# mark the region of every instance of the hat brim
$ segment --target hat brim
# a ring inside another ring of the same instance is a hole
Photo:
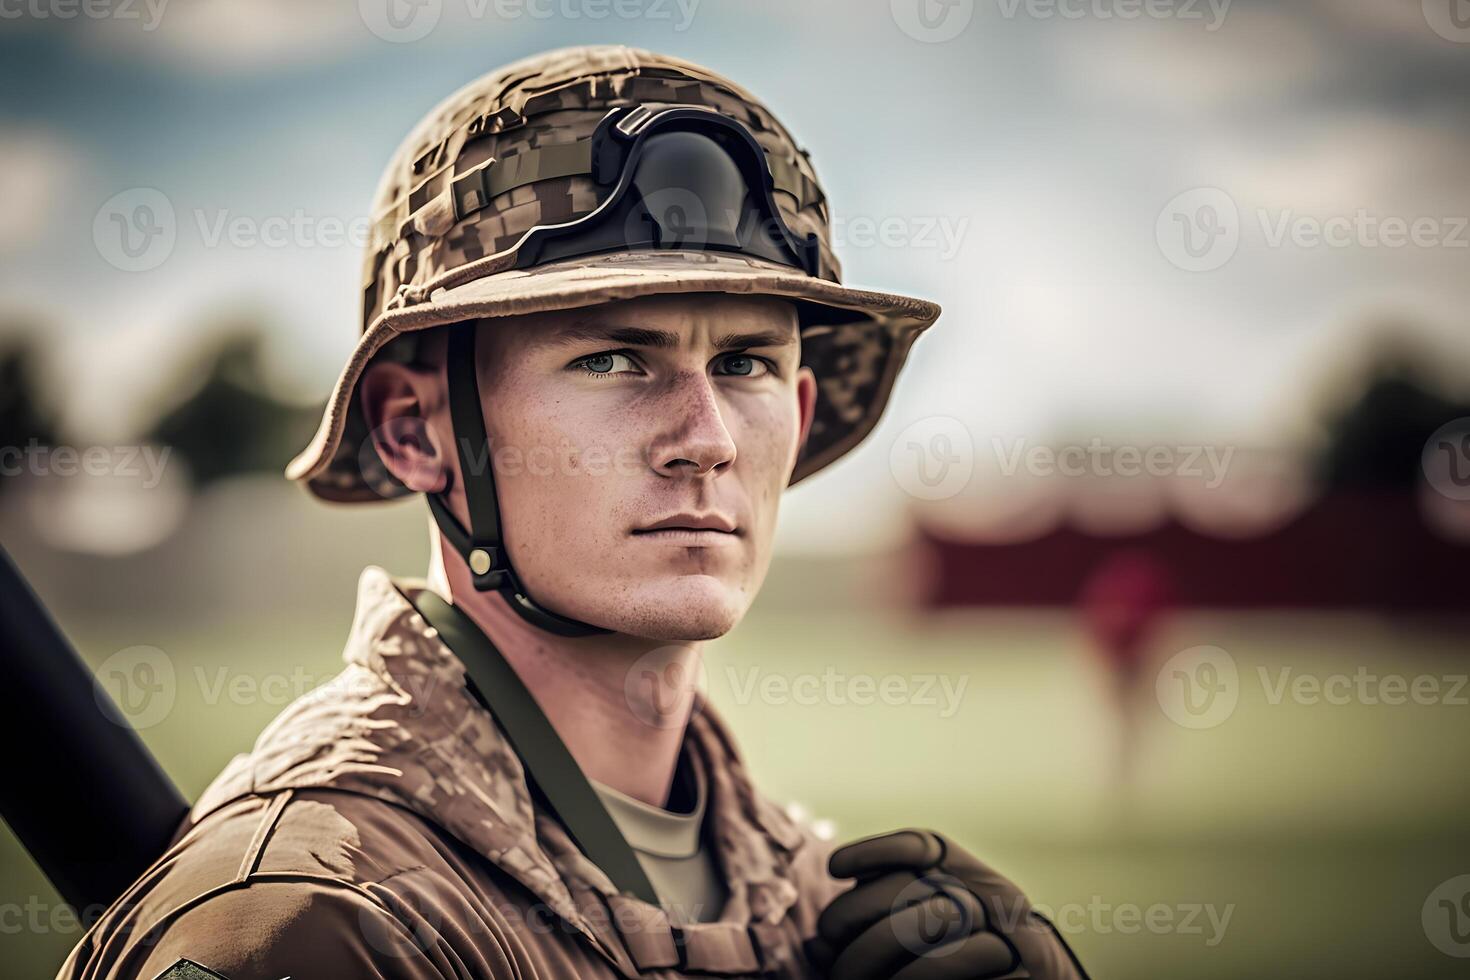
[[[938,318],[941,307],[927,300],[842,286],[781,265],[737,254],[702,251],[623,251],[505,272],[432,293],[427,302],[385,312],[364,332],[329,397],[318,430],[309,444],[286,466],[286,477],[306,484],[317,497],[333,502],[368,502],[401,497],[411,492],[385,471],[369,443],[356,396],[357,383],[373,357],[397,336],[461,321],[577,308],[647,295],[705,292],[778,296],[796,300],[803,313],[803,363],[809,363],[807,348],[821,349],[829,366],[825,377],[817,365],[821,427],[816,424],[790,480],[793,485],[847,452],[868,434],[881,416],[896,376],[914,340]]]

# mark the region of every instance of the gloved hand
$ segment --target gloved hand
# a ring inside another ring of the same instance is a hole
[[[857,879],[853,888],[835,898],[819,917],[817,935],[807,945],[808,958],[832,980],[1020,980],[1087,980],[1086,972],[1051,923],[1034,910],[1017,886],[937,832],[909,829],[857,840],[834,851],[827,864],[832,877]]]

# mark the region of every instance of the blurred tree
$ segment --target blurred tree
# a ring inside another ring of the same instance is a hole
[[[162,414],[144,438],[174,447],[187,461],[197,485],[201,487],[221,478],[250,473],[267,473],[278,476],[290,458],[308,442],[320,416],[319,409],[287,403],[269,394],[260,354],[265,336],[255,327],[239,327],[225,331],[188,366],[185,372],[204,379],[189,396]]]
[[[1470,402],[1450,399],[1432,389],[1426,379],[1405,359],[1387,363],[1369,378],[1359,397],[1328,422],[1329,442],[1318,462],[1319,474],[1328,490],[1345,488],[1411,491],[1421,476],[1421,460],[1426,442],[1443,424],[1470,416]]]
[[[39,380],[39,345],[34,342],[30,331],[15,331],[7,327],[0,330],[0,447],[24,447],[32,440],[43,445],[54,444],[56,433],[54,407],[41,398]]]

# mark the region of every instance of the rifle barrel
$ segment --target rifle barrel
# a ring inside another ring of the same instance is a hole
[[[63,897],[79,911],[112,903],[163,852],[188,811],[188,804],[83,661],[5,551],[0,546],[0,743],[9,746],[9,761],[0,782],[0,814]]]

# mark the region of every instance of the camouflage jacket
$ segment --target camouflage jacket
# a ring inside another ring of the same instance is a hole
[[[617,891],[605,875],[581,854],[559,823],[533,799],[520,763],[490,715],[464,686],[464,668],[407,600],[422,583],[395,580],[371,565],[363,573],[343,672],[285,709],[246,755],[237,756],[203,794],[169,850],[97,921],[65,963],[58,977],[263,980],[374,977],[398,980],[724,976],[812,976],[801,949],[825,903],[846,886],[826,874],[827,845],[754,790],[729,733],[708,702],[699,701],[685,737],[708,773],[708,836],[729,891],[718,921],[673,927],[660,909]]]

